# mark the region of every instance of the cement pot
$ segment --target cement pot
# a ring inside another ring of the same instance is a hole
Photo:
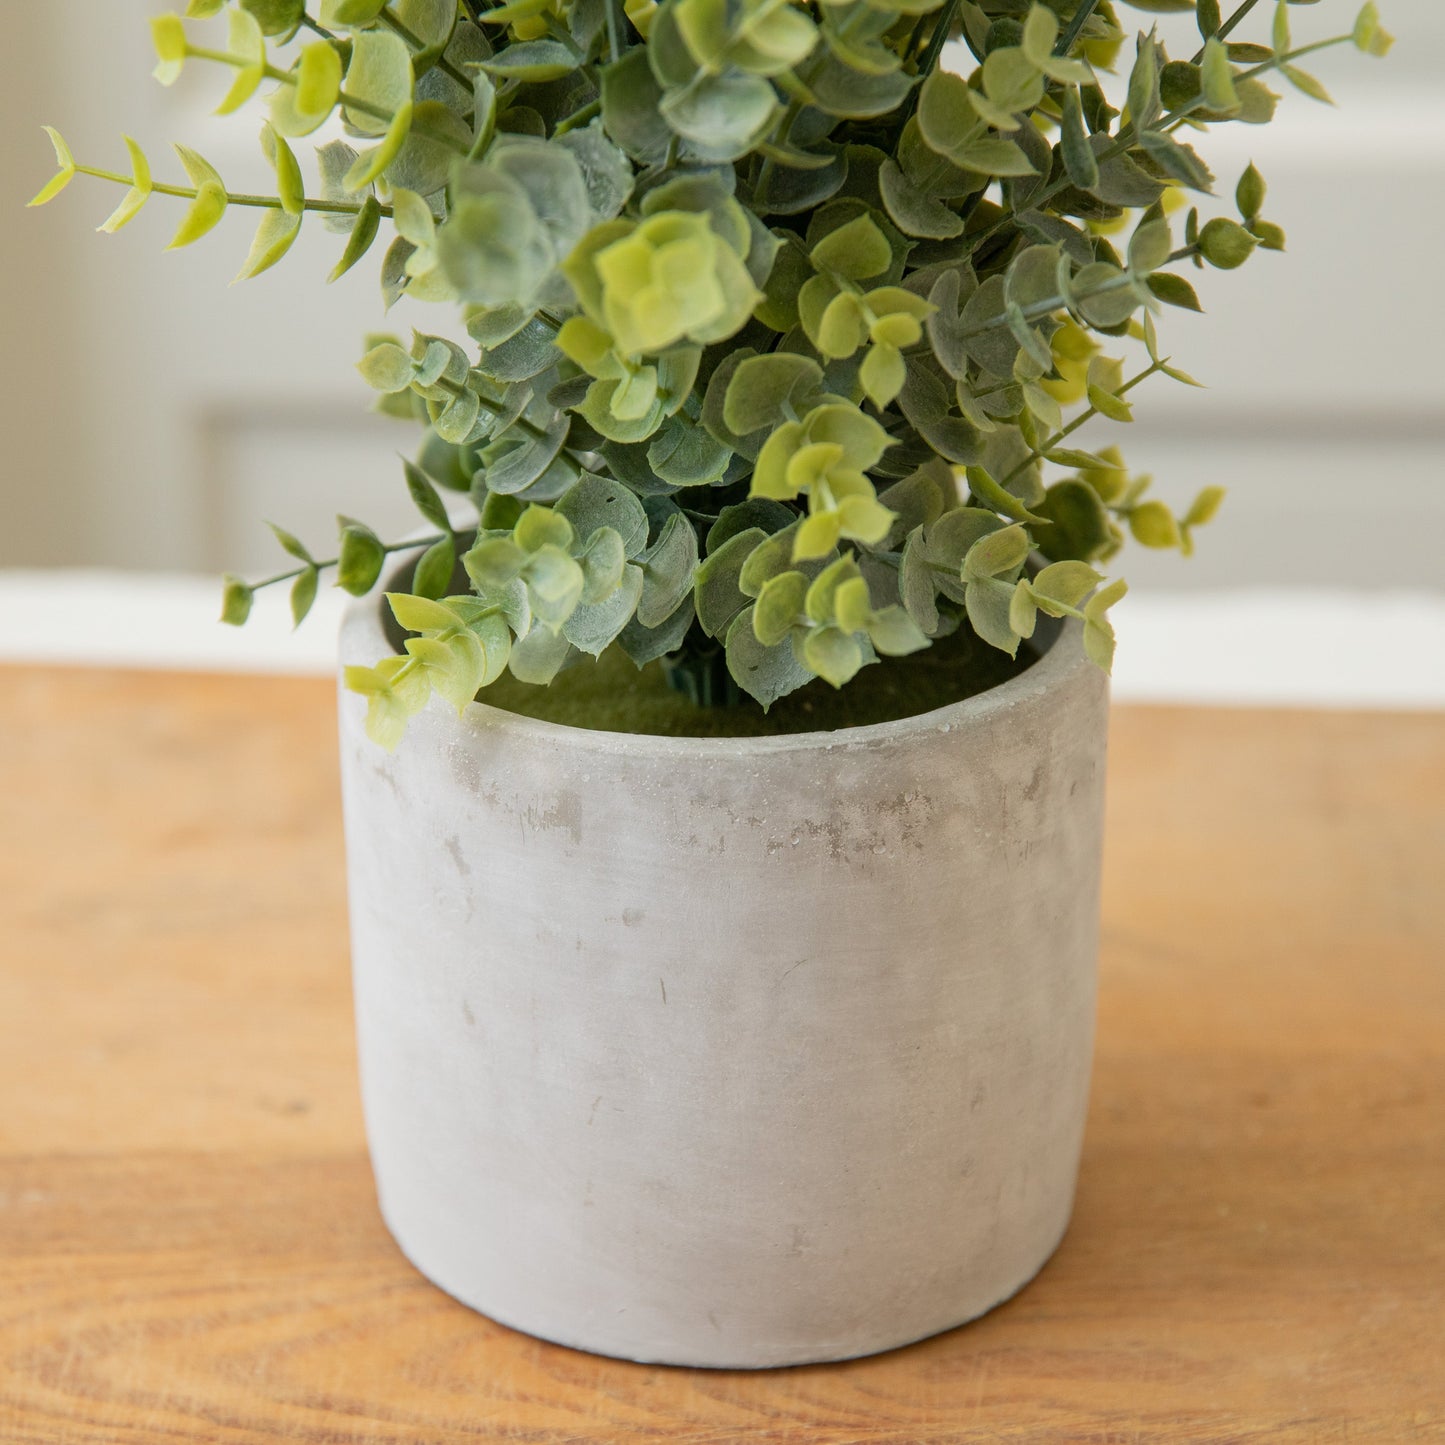
[[[1033,667],[997,689],[926,715],[864,728],[749,740],[681,739],[581,731],[473,704],[461,720],[436,699],[390,756],[365,739],[363,698],[341,692],[342,758],[362,1093],[381,1210],[400,1247],[421,1272],[455,1297],[505,1324],[566,1345],[641,1361],[712,1367],[766,1367],[847,1358],[898,1346],[973,1319],[1022,1288],[1054,1251],[1070,1218],[1091,1062],[1107,689],[1074,630],[1057,639]],[[388,650],[375,600],[353,604],[343,629],[343,663],[373,663]]]

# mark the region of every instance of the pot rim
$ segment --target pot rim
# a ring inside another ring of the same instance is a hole
[[[765,757],[781,753],[854,748],[873,748],[921,733],[981,725],[996,715],[1059,690],[1082,669],[1096,666],[1083,652],[1082,624],[1072,617],[1061,622],[1041,617],[1035,639],[1046,645],[1040,657],[1023,672],[978,694],[927,712],[855,727],[748,737],[699,737],[598,730],[533,718],[478,701],[471,702],[455,722],[466,731],[515,736],[520,741],[551,742],[606,755],[645,755],[693,757]],[[393,652],[381,622],[382,598],[375,593],[351,601],[345,610],[340,633],[340,666],[358,662],[369,666]],[[433,698],[427,710],[446,705]],[[449,724],[456,715],[446,708]]]

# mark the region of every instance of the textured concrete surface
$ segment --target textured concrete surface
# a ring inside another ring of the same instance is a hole
[[[568,1345],[633,1359],[722,1367],[771,1366],[853,1356],[892,1347],[967,1321],[1016,1291],[1045,1263],[1069,1221],[1091,1061],[1107,686],[1070,629],[1033,669],[991,693],[918,718],[840,733],[723,741],[581,732],[473,705],[462,720],[436,700],[390,757],[363,736],[364,700],[341,693],[342,756],[363,1100],[382,1210],[403,1251],[439,1286],[501,1322]],[[343,661],[373,663],[386,649],[373,603],[351,608],[343,632]]]

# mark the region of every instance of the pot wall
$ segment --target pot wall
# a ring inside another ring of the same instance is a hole
[[[899,1345],[974,1318],[1019,1289],[1048,1259],[1068,1223],[1083,1127],[1092,1045],[1107,684],[1069,629],[1037,665],[1000,689],[922,717],[839,733],[742,740],[671,739],[584,732],[471,705],[462,720],[435,699],[391,757],[364,738],[364,699],[341,693],[342,750],[362,1092],[381,1209],[403,1252],[443,1290],[503,1323],[567,1345],[638,1360],[719,1367],[771,1366],[850,1357]],[[372,663],[387,650],[374,602],[353,606],[343,633],[343,662]]]

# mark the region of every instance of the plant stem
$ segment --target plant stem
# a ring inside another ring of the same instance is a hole
[[[1055,45],[1053,53],[1056,57],[1063,58],[1068,56],[1079,35],[1098,4],[1098,0],[1081,0],[1077,10]]]
[[[958,7],[959,0],[948,0],[944,6],[938,22],[930,38],[929,45],[920,60],[918,74],[920,80],[926,77],[933,69],[949,36]]]
[[[353,96],[343,90],[338,93],[338,102],[344,107],[389,124],[395,120],[395,113]],[[192,46],[187,44],[186,56],[229,66],[235,69],[247,69],[250,62],[230,53]],[[468,154],[469,147],[459,142],[451,135],[431,129],[423,124],[413,126],[416,133],[462,155]],[[267,63],[263,69],[264,77],[293,87],[297,82],[294,74],[280,69]]]
[[[304,210],[324,213],[354,215],[361,211],[363,204],[340,201],[324,201],[307,198],[302,201]],[[284,207],[279,197],[245,194],[227,195],[229,205],[277,210]],[[131,187],[134,183],[134,177],[98,168],[76,165],[77,173]],[[195,200],[199,193],[198,188],[154,183],[150,189],[155,193],[183,199]],[[392,215],[392,206],[382,205],[380,209],[384,216]]]
[[[1086,423],[1099,414],[1097,408],[1091,405],[1030,454],[999,481],[1000,486],[1006,487],[1037,461],[1045,459],[1047,452],[1051,451]],[[1146,369],[1120,386],[1116,395],[1121,396],[1133,389],[1162,368],[1167,363],[1162,360],[1154,362]]]
[[[623,50],[623,22],[618,13],[619,0],[604,0],[610,60],[613,65],[620,60]]]
[[[489,412],[494,418],[503,415],[506,408],[461,383],[453,383],[445,377],[439,377],[436,383],[458,398],[470,390],[476,397],[481,407]],[[547,440],[547,432],[520,414],[509,424],[531,436],[534,440],[543,441]],[[565,459],[572,468],[575,476],[579,476],[586,468],[575,454],[564,447],[559,449],[557,455]]]
[[[1238,9],[1223,23],[1215,34],[1215,38],[1223,41],[1229,35],[1257,4],[1259,0],[1244,0]],[[1191,63],[1197,65],[1202,62],[1205,47],[1201,46],[1192,59]]]
[[[601,103],[600,98],[595,100],[558,122],[553,130],[553,137],[559,136],[589,122],[601,113]]]
[[[317,571],[324,571],[338,565],[339,557],[325,560],[318,560],[308,565],[303,565],[289,571],[277,574],[248,585],[253,592],[270,586],[293,580],[314,566]],[[414,550],[431,546],[443,539],[442,533],[427,537],[393,544],[383,544],[383,552],[388,555],[395,553]]]
[[[1287,64],[1304,55],[1350,42],[1349,34],[1316,42],[1263,62],[1240,73],[1234,80],[1251,79]],[[1102,164],[1128,151],[1138,138],[1131,121],[1121,129],[1114,141],[1097,156],[1098,163]],[[1156,129],[1167,131],[1174,129],[1193,113],[1207,108],[1201,95],[1168,114]],[[1074,183],[1065,175],[1029,200],[1030,209],[1042,209],[1048,202]],[[975,252],[986,242],[1014,222],[1014,213],[1005,212],[997,221],[979,234],[974,243]]]
[[[804,107],[804,101],[799,97],[793,96],[775,128],[772,140],[775,145],[784,146],[788,143],[793,125]],[[773,157],[769,156],[764,158],[754,190],[754,203],[766,205],[766,192],[777,164]]]
[[[424,44],[392,11],[388,4],[380,13],[379,18],[416,53],[424,52],[427,48]],[[443,55],[438,57],[436,64],[440,70],[470,94],[474,88],[474,81],[447,61]]]

